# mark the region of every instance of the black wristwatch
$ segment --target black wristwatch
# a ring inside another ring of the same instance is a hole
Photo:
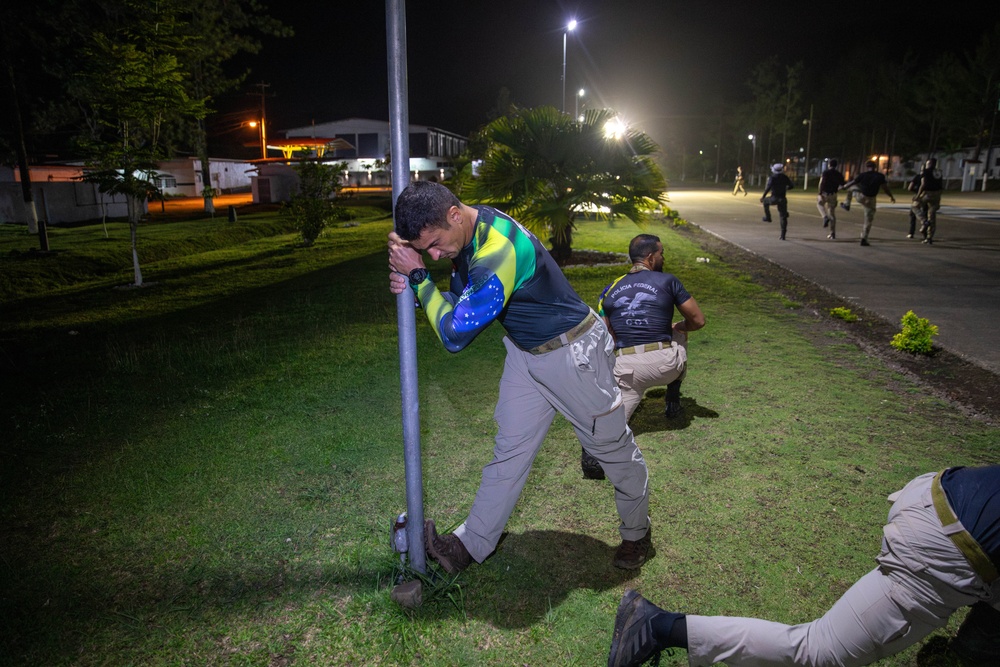
[[[416,287],[426,280],[429,274],[427,268],[420,267],[412,270],[408,275],[408,280],[411,287]]]

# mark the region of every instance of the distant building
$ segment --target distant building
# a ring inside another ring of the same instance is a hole
[[[205,187],[202,176],[201,159],[193,157],[188,157],[163,161],[158,164],[158,174],[155,179],[155,184],[165,196],[178,196],[201,197]],[[248,161],[214,158],[209,159],[211,187],[220,193],[247,192],[251,187],[251,177],[255,172],[255,166]]]
[[[347,163],[346,186],[390,185],[390,167],[384,163],[390,152],[390,121],[355,118],[340,120],[284,130],[283,134],[288,138],[301,137],[331,137],[342,139],[352,146],[347,149],[337,149],[326,152],[326,157]],[[410,124],[409,129],[409,171],[413,180],[444,180],[451,177],[455,158],[465,152],[468,142],[466,137],[434,127]]]
[[[95,183],[84,182],[82,178],[84,171],[83,167],[70,165],[31,165],[30,170],[32,197],[38,218],[49,224],[71,223],[108,218],[118,218],[127,217],[127,204],[124,196],[101,193]],[[19,172],[13,168],[0,166],[0,223],[28,223],[28,214],[24,204]]]

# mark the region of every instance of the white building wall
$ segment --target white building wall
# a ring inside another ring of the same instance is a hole
[[[158,166],[158,171],[161,175],[157,184],[165,196],[178,196],[201,197],[204,187],[201,171],[201,161],[197,158],[183,158],[161,162]],[[255,168],[250,162],[234,160],[210,158],[209,165],[213,188],[221,192],[249,191],[251,184],[250,179]]]
[[[95,183],[46,181],[39,183],[32,183],[32,194],[37,214],[39,218],[49,224],[71,223],[109,218],[127,218],[128,214],[126,202],[124,196],[113,196],[100,193]],[[2,182],[0,186],[0,223],[27,223],[27,212],[24,204],[20,183]]]

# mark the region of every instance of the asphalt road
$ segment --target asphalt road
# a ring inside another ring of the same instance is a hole
[[[849,213],[838,209],[836,240],[828,240],[817,205],[813,182],[809,193],[791,191],[789,198],[789,225],[786,241],[780,241],[776,210],[772,207],[773,223],[763,223],[759,189],[744,197],[716,189],[690,189],[671,187],[669,204],[691,223],[743,248],[764,257],[895,323],[910,309],[940,328],[934,343],[990,371],[1000,374],[1000,336],[996,335],[1000,319],[1000,196],[996,193],[944,193],[933,246],[907,237],[910,193],[896,191],[896,205],[880,194],[869,247],[860,246],[862,208],[855,201]]]

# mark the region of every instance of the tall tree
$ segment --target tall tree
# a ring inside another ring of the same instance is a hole
[[[750,115],[754,134],[758,136],[757,145],[763,160],[768,161],[773,158],[771,145],[774,136],[783,118],[783,107],[782,102],[785,90],[781,74],[781,66],[777,56],[772,56],[755,67],[747,84],[753,96],[753,101],[750,108]],[[766,144],[761,140],[766,139]]]
[[[609,219],[621,216],[640,224],[647,222],[666,195],[666,181],[653,158],[659,148],[644,132],[618,125],[616,131],[608,132],[618,121],[614,111],[593,109],[587,111],[582,122],[550,106],[518,110],[494,120],[481,131],[488,145],[477,177],[466,182],[465,194],[475,201],[490,201],[505,206],[514,217],[538,234],[549,236],[554,258],[562,264],[570,258],[576,217],[584,210],[592,210]]]
[[[781,157],[783,162],[787,154],[787,145],[788,135],[792,128],[798,129],[802,126],[799,120],[802,114],[800,105],[802,94],[800,89],[801,77],[804,69],[804,65],[801,61],[793,65],[786,67],[780,106],[783,113],[777,127],[782,137]]]
[[[258,0],[181,0],[180,11],[182,18],[180,29],[186,37],[186,48],[178,54],[179,60],[189,76],[185,80],[185,85],[191,98],[208,100],[236,87],[244,81],[249,71],[231,73],[227,72],[227,64],[240,53],[258,53],[261,47],[260,35],[291,36],[292,30],[266,14],[266,7]],[[200,160],[205,211],[214,214],[214,207],[207,134],[203,116],[189,120],[182,135],[188,138]]]
[[[29,102],[30,86],[23,85],[27,82],[35,82],[45,74],[41,64],[44,40],[40,33],[46,27],[45,20],[47,7],[40,3],[13,3],[0,3],[0,24],[6,27],[0,31],[0,66],[8,93],[1,113],[6,112],[9,119],[7,123],[0,124],[0,143],[5,139],[10,146],[12,155],[6,160],[16,163],[19,173],[28,231],[39,236],[40,250],[49,251],[46,222],[39,219],[33,196],[28,149],[28,142],[32,113]]]
[[[970,129],[975,141],[974,163],[979,160],[984,140],[988,140],[990,123],[1000,106],[1000,21],[990,31],[985,33],[974,51],[966,54],[969,73],[969,84],[973,105],[970,110]]]
[[[180,119],[202,117],[205,111],[204,101],[190,99],[185,84],[186,75],[176,54],[184,50],[185,39],[177,27],[177,16],[169,2],[157,2],[151,12],[148,4],[126,0],[120,19],[108,22],[102,30],[95,31],[83,52],[84,66],[71,83],[69,91],[81,109],[87,128],[79,143],[94,170],[86,178],[98,183],[101,191],[124,195],[127,202],[135,285],[140,287],[143,282],[137,247],[138,224],[148,195],[154,189],[153,180],[157,163],[167,154],[162,133],[166,124]]]

